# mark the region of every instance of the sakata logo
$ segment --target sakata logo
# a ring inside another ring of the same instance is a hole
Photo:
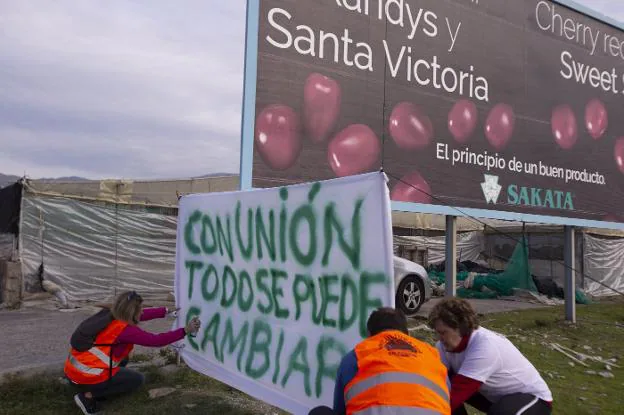
[[[563,210],[574,210],[574,193],[555,189],[549,189],[521,186],[515,184],[511,184],[506,187],[506,199],[503,203],[511,205],[517,205],[541,208],[545,208]],[[499,177],[494,175],[484,174],[484,182],[481,183],[482,190],[487,203],[497,204],[501,193],[502,187],[499,183]]]
[[[491,203],[496,204],[502,188],[503,187],[499,185],[498,180],[499,180],[498,176],[484,174],[484,182],[480,183],[487,203]]]

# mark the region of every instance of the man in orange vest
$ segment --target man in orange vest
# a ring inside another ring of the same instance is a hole
[[[406,317],[401,311],[390,308],[379,308],[370,315],[367,325],[369,337],[361,342],[343,358],[339,367],[336,381],[334,397],[334,408],[320,407],[310,411],[314,415],[326,413],[371,415],[399,414],[450,415],[450,403],[447,371],[440,359],[438,351],[430,345],[409,336]]]

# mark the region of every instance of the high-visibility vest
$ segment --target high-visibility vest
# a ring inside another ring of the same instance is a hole
[[[80,352],[72,347],[65,363],[64,370],[67,377],[73,382],[77,384],[95,384],[103,382],[116,374],[119,370],[119,364],[127,357],[134,347],[133,345],[117,345],[115,349],[123,346],[123,353],[116,356],[112,354],[113,348],[111,347],[128,324],[114,319],[107,327],[98,334],[92,347],[89,350]]]
[[[450,414],[450,399],[447,370],[441,361],[438,351],[430,345],[415,339],[399,331],[392,330],[380,333],[361,342],[355,348],[358,370],[356,376],[345,386],[344,395],[347,414],[370,415],[402,414],[409,415],[429,415]]]

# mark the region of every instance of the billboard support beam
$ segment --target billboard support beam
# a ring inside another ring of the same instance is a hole
[[[456,228],[457,216],[446,215],[445,247],[445,297],[454,297],[456,294],[456,265],[457,261],[456,256],[457,249]]]
[[[575,281],[575,230],[573,226],[564,226],[564,263],[565,269],[564,278],[565,320],[576,324],[575,289],[576,286]]]

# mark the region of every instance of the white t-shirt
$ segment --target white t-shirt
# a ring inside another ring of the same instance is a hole
[[[449,371],[483,382],[479,392],[492,402],[495,402],[503,396],[515,393],[526,393],[531,394],[545,401],[552,401],[552,394],[546,383],[532,364],[509,340],[500,334],[484,328],[480,327],[471,334],[466,350],[459,353],[451,353],[446,351],[440,342],[435,343],[443,362]]]

